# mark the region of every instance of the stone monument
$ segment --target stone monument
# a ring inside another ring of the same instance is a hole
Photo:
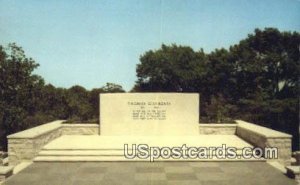
[[[102,136],[119,136],[124,135],[133,136],[137,135],[142,136],[150,136],[155,135],[159,136],[176,135],[199,135],[199,94],[193,93],[115,93],[111,94],[100,94],[100,132]]]

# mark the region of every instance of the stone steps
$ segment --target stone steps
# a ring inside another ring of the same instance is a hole
[[[124,155],[124,149],[83,149],[79,150],[63,149],[43,149],[34,160],[34,162],[54,162],[83,161],[149,161],[149,158],[143,159],[137,158],[131,159],[127,159]],[[215,154],[205,156],[207,157],[192,159],[190,158],[186,159],[182,158],[178,159],[170,158],[169,159],[161,158],[155,159],[155,161],[264,161],[264,159],[258,159],[253,157],[248,159],[244,159],[241,155],[242,154],[241,149],[237,149],[237,158],[232,159],[225,157],[221,158],[217,158]],[[133,151],[129,151],[130,153]]]
[[[38,156],[124,156],[124,150],[122,149],[105,149],[87,150],[57,150],[53,149],[55,150],[42,150],[39,154]],[[237,150],[237,155],[242,155],[242,150],[240,149]],[[129,152],[131,153],[132,151],[130,148]]]
[[[230,135],[203,136],[199,136],[183,136],[155,137],[151,136],[127,137],[117,136],[119,137],[111,136],[63,136],[55,140],[43,147],[36,158],[33,160],[36,162],[44,162],[57,161],[55,162],[64,161],[150,161],[150,158],[142,159],[137,158],[131,159],[124,158],[124,145],[128,143],[128,153],[131,154],[133,145],[146,144],[150,147],[156,146],[154,147],[164,148],[167,146],[171,148],[176,147],[181,148],[184,144],[187,147],[197,147],[207,148],[213,147],[222,148],[222,144],[226,143],[226,147],[233,147],[237,148],[237,159],[232,159],[225,157],[220,159],[216,157],[214,153],[212,154],[207,153],[206,155],[212,155],[204,158],[188,159],[179,158],[179,159],[169,158],[171,159],[158,158],[157,161],[231,161],[259,161],[264,160],[255,158],[245,159],[241,157],[242,152],[241,149],[245,147],[253,148],[253,146],[237,137],[238,136]]]
[[[119,161],[128,161],[135,162],[150,161],[150,159],[139,159],[141,158],[128,159],[123,156],[39,156],[34,159],[34,162],[92,162]],[[201,158],[191,159],[182,159],[184,158],[176,159],[172,159],[174,158],[166,159],[160,158],[153,160],[156,161],[237,161],[235,162],[244,161],[265,161],[265,159],[258,159],[254,158],[246,159],[240,158],[242,159],[222,159],[214,157],[206,159]]]
[[[124,154],[124,151],[122,150],[44,150],[39,153],[39,156],[102,156],[104,155],[120,156]]]

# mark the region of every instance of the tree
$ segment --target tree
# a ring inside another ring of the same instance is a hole
[[[89,103],[89,92],[84,88],[82,86],[76,85],[67,90],[67,95],[68,113],[69,119],[77,121],[85,121],[93,117],[91,113],[92,107]]]
[[[239,114],[250,121],[261,123],[266,126],[293,134],[294,138],[293,142],[294,150],[296,146],[295,142],[299,136],[298,130],[299,126],[298,114],[299,110],[299,87],[300,61],[299,51],[300,35],[296,32],[280,32],[276,29],[272,28],[267,28],[263,30],[256,29],[254,34],[249,34],[247,38],[243,40],[237,45],[230,48],[230,57],[235,61],[236,69],[235,67],[234,78],[237,80],[236,87],[239,93],[235,95],[237,103],[239,107]]]
[[[107,93],[122,93],[126,91],[121,87],[123,86],[113,83],[106,83],[106,85],[102,87],[101,86],[102,92]]]
[[[89,92],[90,96],[89,102],[92,107],[92,112],[93,118],[97,120],[99,117],[99,102],[100,102],[99,98],[99,94],[102,93],[121,93],[125,92],[121,85],[116,84],[112,83],[106,83],[106,85],[100,88],[95,88],[93,89]]]
[[[92,112],[93,118],[94,118],[98,119],[99,117],[99,105],[100,107],[99,103],[100,99],[99,101],[99,95],[100,93],[104,93],[105,91],[101,88],[95,88],[90,91],[90,96],[89,103],[91,104],[92,108]]]
[[[68,111],[69,109],[67,100],[68,94],[67,90],[63,88],[57,88],[55,87],[51,84],[46,84],[42,89],[42,94],[40,98],[41,100],[37,106],[39,107],[39,111],[37,111],[51,116],[57,119],[66,119],[70,116]]]
[[[6,48],[0,45],[0,130],[0,137],[1,139],[0,148],[6,149],[6,136],[15,132],[29,128],[56,119],[68,119],[74,122],[85,122],[98,117],[99,111],[99,92],[125,92],[121,86],[113,83],[108,83],[102,88],[89,91],[78,85],[74,86],[69,89],[61,88],[57,88],[50,84],[45,85],[43,79],[39,76],[32,73],[39,66],[32,58],[28,58],[22,48],[13,43],[8,45]]]
[[[287,132],[294,136],[293,143],[294,149],[298,147],[295,143],[299,141],[299,119],[298,115],[299,111],[299,87],[300,65],[300,56],[299,52],[300,44],[300,34],[297,32],[281,32],[274,28],[267,28],[263,30],[256,29],[253,34],[249,34],[248,37],[242,40],[237,44],[230,47],[229,50],[223,49],[218,49],[206,55],[202,50],[195,52],[190,47],[186,47],[173,45],[169,46],[163,45],[160,49],[147,51],[140,58],[140,62],[137,66],[136,71],[138,78],[132,91],[156,91],[179,92],[197,92],[201,93],[201,115],[207,117],[210,122],[227,120],[227,117],[243,119],[279,130]]]
[[[138,64],[136,70],[138,79],[134,88],[135,91],[155,91],[178,92],[188,92],[197,91],[198,89],[196,85],[201,76],[205,71],[201,63],[205,60],[205,55],[203,51],[195,52],[189,47],[180,46],[174,45],[170,46],[162,45],[161,49],[154,51],[150,50],[140,57],[140,64]]]
[[[35,106],[40,93],[39,89],[41,89],[44,84],[43,79],[39,76],[33,74],[34,69],[38,68],[38,64],[31,58],[26,57],[25,53],[22,48],[18,46],[14,43],[9,44],[7,48],[0,46],[0,106],[1,110],[0,119],[0,126],[3,131],[1,136],[1,140],[5,142],[6,138],[5,136],[12,133],[22,129],[26,126],[24,120],[28,115],[33,115],[36,110]]]

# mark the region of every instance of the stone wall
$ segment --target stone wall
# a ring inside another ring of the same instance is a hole
[[[82,123],[84,124],[79,124],[75,123],[77,124],[62,124],[62,129],[61,127],[62,133],[62,135],[99,135],[99,124],[90,124]]]
[[[61,120],[59,120],[20,132],[8,136],[8,156],[10,165],[16,165],[22,161],[31,160],[36,156],[43,146],[62,135],[99,135],[100,129],[98,124],[66,124]],[[237,124],[200,124],[198,127],[199,134],[231,135],[235,134],[246,141],[257,147],[263,148],[268,147],[277,147],[279,152],[277,161],[285,165],[289,165],[291,157],[291,135],[287,134],[246,122],[237,120]]]
[[[236,132],[236,124],[214,124],[208,123],[206,124],[200,124],[199,127],[199,134],[204,135],[234,135]]]
[[[237,120],[237,127],[236,134],[243,139],[256,147],[264,148],[267,147],[276,147],[278,150],[278,159],[266,159],[270,161],[276,160],[283,165],[290,165],[291,161],[291,142],[292,136],[288,134],[257,125],[243,121],[239,120]]]
[[[64,120],[59,120],[50,123],[44,124],[40,126],[25,130],[8,136],[8,149],[9,165],[16,165],[22,161],[29,161],[33,159],[40,151],[46,144],[62,135],[95,135],[99,134],[99,124],[63,124]]]
[[[0,169],[0,185],[10,176],[13,174],[13,167],[11,166],[1,166]]]
[[[266,144],[267,147],[276,147],[278,150],[278,162],[279,162],[284,165],[290,165],[291,163],[291,155],[292,149],[291,138],[268,138]]]
[[[8,136],[8,150],[9,164],[11,165],[15,165],[21,162],[22,161],[31,160],[34,158],[44,145],[48,143],[54,139],[62,135],[60,130],[62,121],[55,121],[50,123],[49,123],[20,132]]]

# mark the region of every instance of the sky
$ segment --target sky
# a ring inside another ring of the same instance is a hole
[[[135,70],[141,55],[147,51],[159,49],[162,43],[190,46],[196,51],[202,48],[208,53],[217,48],[227,48],[245,38],[257,28],[274,27],[282,31],[300,31],[300,0],[159,0],[45,0],[0,0],[0,45],[5,45],[14,41],[25,50],[26,56],[33,58],[40,66],[35,72],[43,77],[45,81],[59,87],[64,87],[68,88],[74,85],[80,85],[88,89],[103,87],[108,82],[119,84],[127,91],[131,89],[137,79]]]

